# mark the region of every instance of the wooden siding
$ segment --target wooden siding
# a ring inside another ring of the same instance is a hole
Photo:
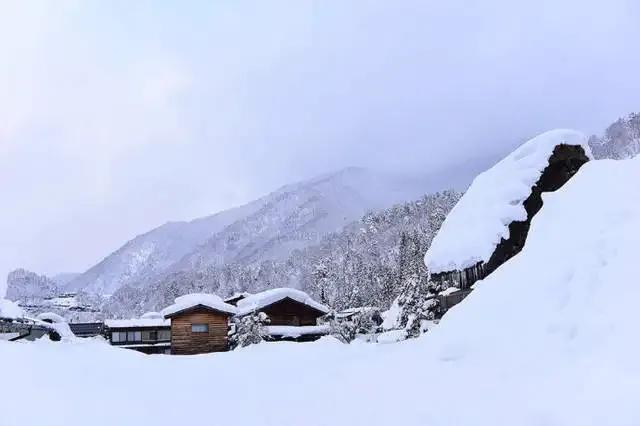
[[[268,315],[270,321],[269,325],[303,326],[317,325],[317,318],[321,317],[323,314],[305,304],[300,303],[291,299],[287,298],[268,306],[261,310]]]
[[[228,350],[228,316],[223,314],[202,309],[177,315],[171,318],[171,353],[179,355],[197,354],[204,353],[224,351]],[[207,324],[209,329],[207,333],[192,333],[191,328],[192,324]]]

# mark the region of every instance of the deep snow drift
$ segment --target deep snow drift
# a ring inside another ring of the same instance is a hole
[[[530,196],[532,186],[536,183],[546,168],[556,146],[563,144],[582,147],[589,158],[592,158],[586,135],[578,131],[566,129],[556,129],[539,135],[526,142],[494,166],[476,177],[469,188],[447,217],[425,256],[425,262],[431,273],[437,273],[456,270],[463,270],[480,262],[487,262],[502,238],[509,239],[509,224],[514,221],[523,221],[528,217],[523,202]]]
[[[501,425],[640,425],[639,397],[640,377],[638,330],[640,290],[635,273],[640,241],[640,158],[621,162],[601,161],[587,163],[561,190],[544,196],[545,205],[534,219],[525,249],[484,280],[475,284],[476,291],[446,314],[440,325],[421,338],[399,344],[379,345],[359,343],[344,345],[327,338],[311,344],[267,343],[228,353],[188,357],[148,356],[91,342],[15,344],[0,342],[0,358],[3,364],[0,392],[0,425],[49,425],[219,424],[250,425]]]

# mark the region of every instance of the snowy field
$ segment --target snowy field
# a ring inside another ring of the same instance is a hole
[[[640,288],[635,272],[640,244],[640,159],[621,162],[603,161],[588,163],[562,190],[544,197],[545,205],[534,221],[525,249],[485,280],[475,284],[477,290],[447,314],[440,325],[418,340],[382,345],[359,343],[344,345],[328,338],[311,344],[267,343],[228,353],[185,357],[147,356],[94,342],[14,344],[0,341],[0,407],[0,425],[182,425],[199,424],[272,425],[510,425],[550,426],[565,425],[640,425],[640,348],[638,328]]]

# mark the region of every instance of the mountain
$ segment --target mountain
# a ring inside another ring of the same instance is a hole
[[[70,282],[81,275],[80,273],[60,273],[51,277],[52,280],[56,283],[58,287],[63,288],[67,286],[69,282]]]
[[[266,260],[284,260],[293,252],[318,243],[327,235],[340,230],[369,211],[381,209],[406,200],[415,199],[425,193],[442,189],[443,175],[406,176],[352,167],[312,179],[283,187],[268,195],[243,206],[189,222],[171,222],[135,238],[68,284],[67,290],[109,295],[124,286],[143,287],[165,275],[187,270],[199,270],[230,264],[256,265]],[[475,171],[470,167],[468,171],[455,173],[456,179],[463,180],[466,174],[469,180]]]
[[[301,249],[294,249],[287,258],[263,260],[259,262],[192,265],[182,270],[164,275],[142,287],[124,286],[114,293],[103,308],[108,317],[129,317],[164,308],[177,297],[192,292],[207,292],[224,296],[243,291],[254,292],[275,287],[291,287],[305,290],[318,299],[336,309],[358,306],[375,306],[387,308],[407,282],[416,276],[427,277],[423,259],[423,255],[447,214],[460,198],[460,194],[452,190],[424,196],[415,201],[401,203],[387,209],[368,213],[344,227],[341,231],[325,235],[321,241]]]
[[[171,222],[136,237],[84,273],[71,280],[65,288],[69,291],[82,291],[99,294],[109,295],[116,291],[119,287],[163,272],[206,240],[207,236],[214,234],[244,215],[259,208],[259,203],[255,202],[251,204],[187,222]]]
[[[609,126],[605,131],[604,135],[600,137],[595,135],[590,138],[589,143],[595,158],[600,159],[628,159],[632,158],[640,153],[640,113],[633,113],[625,117],[621,118]]]

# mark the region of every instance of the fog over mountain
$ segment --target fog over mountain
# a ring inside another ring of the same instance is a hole
[[[443,2],[405,1],[400,4],[384,2],[258,2],[250,1],[197,3],[188,8],[178,3],[62,1],[4,2],[0,16],[0,195],[0,277],[19,266],[51,277],[60,272],[84,272],[132,238],[169,221],[187,221],[246,204],[281,186],[351,166],[415,174],[461,169],[473,159],[502,155],[533,135],[557,126],[598,133],[615,119],[640,108],[639,59],[634,42],[640,37],[640,7],[635,0],[515,2],[496,0],[474,4],[461,0]]]

